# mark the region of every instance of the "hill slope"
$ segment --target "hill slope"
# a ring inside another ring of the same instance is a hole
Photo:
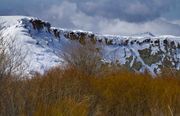
[[[3,39],[8,41],[15,40],[14,42],[17,47],[20,47],[22,54],[27,54],[23,64],[27,66],[26,73],[34,74],[36,72],[43,73],[47,70],[55,66],[59,65],[64,65],[64,60],[58,55],[65,51],[64,49],[72,42],[78,42],[85,45],[84,39],[88,39],[94,43],[101,46],[102,59],[107,62],[118,62],[123,65],[133,70],[142,72],[145,70],[149,71],[150,73],[154,75],[160,71],[163,67],[167,67],[174,68],[180,70],[180,37],[171,36],[171,35],[160,36],[156,36],[148,32],[131,36],[122,36],[104,35],[94,34],[91,32],[71,30],[67,30],[59,28],[51,27],[50,23],[40,20],[36,18],[20,16],[0,16],[0,31]]]

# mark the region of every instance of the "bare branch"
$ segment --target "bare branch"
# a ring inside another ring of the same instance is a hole
[[[100,69],[102,64],[101,57],[99,49],[96,45],[89,41],[87,41],[85,45],[84,45],[77,43],[71,43],[67,45],[66,46],[64,49],[64,54],[60,55],[60,57],[62,57],[68,65],[82,71],[83,72],[90,75],[94,75],[98,73]]]
[[[26,67],[24,65],[23,67],[23,62],[26,56],[26,54],[22,54],[20,46],[16,46],[15,43],[15,38],[11,38],[13,39],[7,41],[6,38],[5,40],[1,33],[0,32],[0,78],[7,77],[5,76],[15,75],[22,76],[23,72],[24,71]]]

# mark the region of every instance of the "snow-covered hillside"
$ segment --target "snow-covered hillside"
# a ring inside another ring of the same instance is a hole
[[[153,75],[157,73],[164,67],[169,67],[173,68],[180,69],[180,37],[171,36],[171,35],[156,36],[148,32],[140,34],[129,36],[106,35],[94,34],[91,32],[72,30],[67,30],[59,28],[51,27],[50,23],[31,17],[17,16],[0,16],[0,31],[3,39],[7,41],[14,40],[14,44],[22,50],[19,51],[23,54],[26,54],[26,58],[22,63],[27,66],[26,72],[32,74],[36,72],[43,73],[47,70],[55,66],[60,65],[64,65],[63,59],[58,55],[64,52],[65,47],[71,42],[78,42],[82,44],[85,42],[82,38],[88,39],[98,45],[101,45],[102,59],[107,62],[118,62],[123,65],[133,70],[142,72],[146,70],[152,73]]]

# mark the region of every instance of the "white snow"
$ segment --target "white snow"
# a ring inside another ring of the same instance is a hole
[[[18,50],[20,49],[22,53],[20,54],[26,54],[24,61],[22,61],[27,68],[25,69],[27,74],[31,74],[37,72],[42,74],[43,73],[47,70],[62,63],[64,61],[58,57],[54,52],[54,51],[58,45],[59,46],[57,41],[51,41],[52,35],[44,33],[39,33],[35,34],[35,32],[36,31],[32,32],[34,34],[33,37],[31,37],[27,29],[24,28],[21,21],[24,19],[28,20],[30,18],[18,16],[10,16],[6,17],[0,17],[0,25],[3,25],[4,29],[0,32],[2,33],[2,38],[3,36],[6,41],[14,40],[13,46],[18,46]],[[50,43],[50,46],[47,46],[47,43]],[[39,45],[35,44],[39,41]]]
[[[64,52],[64,48],[70,40],[64,37],[63,33],[70,32],[82,32],[92,34],[92,32],[88,32],[80,30],[69,30],[60,28],[50,27],[53,29],[58,29],[62,32],[59,39],[55,38],[53,34],[48,32],[44,29],[40,31],[34,30],[32,26],[29,21],[33,17],[17,16],[0,16],[0,27],[2,35],[6,41],[15,40],[14,44],[21,49],[22,54],[27,54],[25,59],[22,62],[27,65],[26,74],[32,74],[36,72],[43,73],[49,69],[56,66],[64,65],[63,59],[57,55]],[[102,57],[104,61],[108,61],[109,62],[118,60],[121,64],[125,64],[130,56],[133,58],[130,64],[131,68],[136,59],[143,64],[143,66],[140,71],[147,69],[154,75],[155,75],[154,71],[156,68],[159,72],[158,65],[163,65],[159,62],[150,66],[144,63],[143,59],[139,56],[139,50],[150,49],[151,44],[155,45],[154,44],[155,40],[159,40],[161,45],[157,46],[151,47],[151,54],[154,55],[160,51],[165,52],[165,47],[163,43],[164,40],[173,41],[175,42],[175,46],[179,46],[177,45],[180,44],[180,37],[172,36],[173,35],[155,36],[149,32],[130,36],[110,35],[101,35],[95,34],[98,40],[103,40],[104,43],[105,39],[112,40],[113,45],[103,45],[102,49],[103,55]],[[180,50],[176,50],[176,59],[178,63],[176,68],[180,70]],[[143,41],[150,39],[150,43]],[[123,44],[128,41],[127,45]]]

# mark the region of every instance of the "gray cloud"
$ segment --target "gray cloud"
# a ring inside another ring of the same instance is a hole
[[[40,12],[53,6],[54,5],[59,5],[63,3],[64,2],[69,2],[73,3],[77,5],[77,9],[89,16],[101,16],[105,18],[114,19],[118,19],[130,22],[143,22],[155,19],[168,12],[171,8],[176,6],[176,4],[180,3],[180,1],[176,0],[1,0],[0,9],[0,15],[11,14],[21,14],[28,15],[32,14],[32,12]]]
[[[93,16],[102,16],[106,18],[114,19],[115,18],[123,20],[130,22],[143,22],[155,19],[159,17],[163,14],[169,11],[171,7],[175,6],[176,0],[69,0],[72,2],[76,3],[78,7],[80,10],[88,15]]]
[[[64,28],[79,29],[91,31],[106,34],[116,34],[129,35],[137,33],[147,32],[151,32],[155,34],[165,34],[180,35],[180,26],[174,23],[174,24],[164,19],[160,18],[158,18],[154,20],[141,23],[130,22],[126,21],[116,18],[105,18],[101,16],[97,16],[89,15],[86,13],[81,11],[76,3],[66,1],[59,5],[54,5],[48,9],[44,11],[46,15],[40,16],[44,19],[50,19],[50,22],[53,22],[55,26],[59,25],[59,26]]]
[[[152,32],[156,34],[167,34],[180,35],[180,27],[177,22],[173,24],[166,20],[160,18],[166,16],[171,16],[170,14],[164,15],[169,12],[173,14],[175,21],[180,19],[175,17],[180,17],[179,12],[175,12],[174,13],[172,9],[176,7],[176,11],[179,9],[176,4],[180,3],[180,0],[50,0],[12,0],[1,0],[0,5],[0,15],[26,15],[33,16],[41,18],[50,22],[54,25],[64,28],[79,29],[91,31],[100,33],[113,34],[128,34],[139,33],[143,32],[148,31]]]
[[[180,25],[174,24],[164,19],[160,19],[162,18],[143,23],[138,24],[136,23],[131,23],[123,21],[117,20],[107,20],[99,23],[99,25],[98,25],[101,31],[101,33],[114,34],[130,35],[145,32],[151,32],[156,35],[173,35],[180,36]]]

